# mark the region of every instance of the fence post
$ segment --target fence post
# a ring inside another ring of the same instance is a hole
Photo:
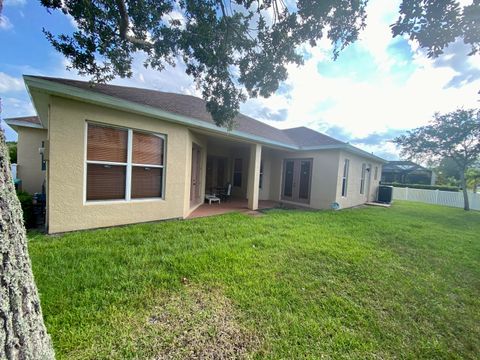
[[[408,187],[406,187],[405,190],[405,200],[408,200]]]
[[[440,189],[436,189],[435,192],[435,204],[439,205],[438,204],[439,190]]]

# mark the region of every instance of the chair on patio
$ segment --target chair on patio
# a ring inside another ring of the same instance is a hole
[[[219,191],[217,195],[217,196],[224,201],[226,201],[230,199],[231,198],[231,194],[232,184],[228,183],[226,187],[224,188],[218,189]]]

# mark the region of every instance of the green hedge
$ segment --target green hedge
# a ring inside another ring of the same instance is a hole
[[[459,188],[455,186],[435,185],[414,184],[391,183],[390,183],[382,183],[382,185],[392,186],[397,187],[404,188],[408,187],[409,188],[421,189],[436,190],[446,191],[457,192],[459,191]]]
[[[33,202],[33,196],[28,193],[24,191],[17,191],[17,196],[21,204],[21,207],[23,212],[24,224],[26,228],[30,228],[34,226]]]

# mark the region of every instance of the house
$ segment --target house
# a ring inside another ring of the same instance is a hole
[[[39,117],[35,116],[22,117],[6,119],[7,123],[18,133],[17,152],[16,178],[23,180],[19,185],[20,189],[29,193],[40,193],[44,191],[46,172],[46,162],[42,159],[43,155],[38,151],[43,147],[44,143],[47,139],[47,130],[41,124]]]
[[[49,233],[53,233],[175,218],[186,218],[203,203],[211,188],[229,183],[233,185],[232,196],[248,201],[248,208],[257,210],[259,201],[267,200],[299,205],[315,209],[328,209],[336,202],[340,208],[356,206],[375,199],[384,160],[372,154],[305,127],[281,130],[240,114],[235,119],[237,126],[231,131],[214,125],[203,100],[192,96],[128,87],[99,84],[92,87],[89,82],[34,76],[23,76],[38,116],[35,120],[9,119],[5,121],[19,131],[19,169],[40,166],[39,146],[44,157],[47,209],[46,225]],[[27,189],[36,190],[45,179],[36,173],[30,180],[29,173],[20,171],[26,184],[33,180],[38,184]],[[25,146],[24,156],[37,159],[31,163],[23,163],[22,150]],[[35,129],[36,138],[20,135]]]
[[[381,181],[384,183],[419,184],[434,185],[436,177],[433,171],[411,161],[389,161],[383,166],[382,170]]]

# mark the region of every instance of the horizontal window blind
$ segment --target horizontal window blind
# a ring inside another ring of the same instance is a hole
[[[155,168],[132,166],[131,195],[132,198],[141,198],[162,197],[162,184],[163,168]]]
[[[87,160],[92,161],[99,161],[118,162],[123,163],[127,162],[128,131],[123,129],[119,129],[92,124],[88,124]]]
[[[87,200],[102,200],[125,199],[126,173],[126,166],[107,165],[97,164],[87,164]]]
[[[164,154],[165,142],[163,136],[130,129],[116,128],[87,122],[86,200],[126,200],[146,198],[163,198]]]
[[[151,134],[147,134],[139,132],[134,131],[132,144],[133,148],[132,161],[135,164],[163,165],[163,155],[164,141],[161,137]]]

